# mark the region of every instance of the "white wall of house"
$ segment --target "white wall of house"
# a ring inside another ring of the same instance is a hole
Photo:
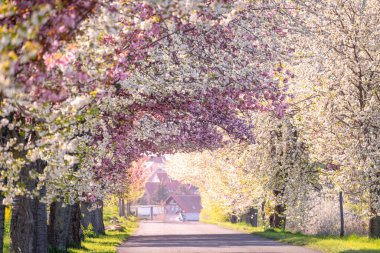
[[[151,207],[153,207],[153,215],[159,215],[164,213],[164,207],[157,205],[135,205],[130,207],[132,212],[136,212],[137,211],[139,217],[150,217],[151,213]]]
[[[138,216],[141,217],[150,217],[151,215],[151,207],[138,207]]]
[[[199,221],[200,217],[200,213],[185,213],[186,219],[188,221]]]

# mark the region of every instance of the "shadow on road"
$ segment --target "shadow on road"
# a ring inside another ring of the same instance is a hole
[[[129,239],[128,247],[153,247],[151,248],[160,247],[209,247],[213,248],[220,247],[243,246],[277,246],[280,244],[276,242],[253,237],[249,235],[235,234],[191,234],[187,235],[172,235],[134,236]]]
[[[285,244],[244,233],[230,230],[213,225],[203,223],[157,222],[141,222],[139,228],[133,236],[118,248],[118,253],[317,253],[317,251],[300,247]]]

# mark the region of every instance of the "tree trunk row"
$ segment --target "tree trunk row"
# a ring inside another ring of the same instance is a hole
[[[131,215],[131,202],[129,201],[128,200],[125,204],[125,200],[122,198],[118,198],[118,213],[119,217],[126,217]]]
[[[105,234],[103,219],[102,201],[96,202],[99,208],[87,210],[93,205],[88,202],[84,202],[80,205],[77,203],[73,205],[64,205],[62,201],[55,202],[50,205],[49,226],[47,224],[47,210],[46,205],[37,200],[26,197],[17,197],[12,208],[11,227],[11,245],[10,252],[19,253],[47,253],[49,246],[52,248],[61,252],[67,252],[68,247],[80,247],[82,237],[81,225],[86,229],[91,223],[96,234]],[[1,240],[3,236],[4,226],[4,206],[0,206],[0,218]]]
[[[39,191],[39,197],[34,197],[30,195],[20,196],[15,197],[12,206],[10,233],[11,240],[10,249],[10,253],[48,253],[50,247],[60,251],[66,252],[69,246],[80,246],[81,240],[81,225],[86,228],[92,223],[95,233],[100,234],[105,234],[103,219],[103,204],[100,200],[96,203],[98,208],[89,210],[91,203],[89,202],[76,203],[72,205],[64,205],[62,201],[53,202],[50,206],[49,223],[48,227],[47,205],[39,200],[46,195],[46,188],[42,187]],[[21,169],[19,176],[19,183],[24,186],[28,192],[32,192],[36,190],[37,184],[37,179],[31,179],[29,175],[29,171],[33,170],[42,174],[47,163],[41,160],[37,160]],[[1,204],[4,196],[0,194],[0,252],[3,251],[4,228],[5,206]]]

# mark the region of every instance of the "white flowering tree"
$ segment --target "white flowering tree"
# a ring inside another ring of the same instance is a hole
[[[379,44],[375,42],[380,38],[379,27],[379,6],[378,1],[310,1],[306,3],[299,2],[300,9],[297,27],[301,28],[303,32],[304,43],[299,45],[296,55],[299,55],[300,62],[297,66],[299,98],[304,102],[300,105],[299,119],[303,127],[302,134],[310,146],[312,160],[335,165],[339,167],[339,172],[335,179],[341,190],[349,194],[359,202],[364,200],[368,206],[368,213],[371,218],[370,225],[370,236],[379,237],[378,221],[379,209],[379,160],[378,147],[379,125],[378,114],[380,102],[378,92],[378,84],[380,79],[379,66]],[[301,36],[298,32],[294,36]]]
[[[286,216],[291,213],[290,222],[295,223],[300,221],[299,217],[306,213],[307,205],[310,198],[309,194],[319,188],[319,172],[317,166],[310,164],[307,147],[300,137],[299,130],[293,123],[293,119],[289,116],[279,119],[270,114],[255,115],[255,144],[234,144],[221,149],[199,153],[177,154],[168,157],[168,172],[177,179],[187,181],[199,187],[202,197],[202,202],[206,215],[212,216],[214,211],[220,216],[212,218],[222,218],[232,214],[243,214],[252,206],[262,208],[263,216],[267,218],[266,222],[273,227],[285,227]]]

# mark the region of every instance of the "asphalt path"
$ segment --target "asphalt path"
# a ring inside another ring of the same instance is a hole
[[[117,253],[215,253],[213,252],[244,253],[248,252],[255,253],[318,253],[316,251],[297,246],[293,246],[276,242],[259,237],[244,233],[219,227],[214,225],[192,222],[166,222],[142,221],[137,231],[124,243],[118,249]]]

